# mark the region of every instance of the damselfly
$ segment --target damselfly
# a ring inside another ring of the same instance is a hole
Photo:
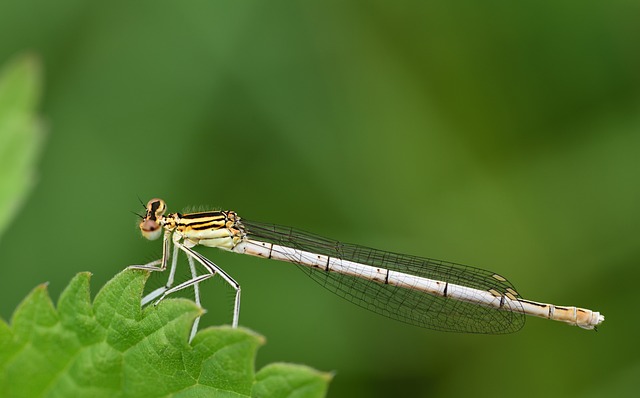
[[[167,284],[153,291],[143,298],[142,306],[156,299],[155,305],[172,293],[193,286],[196,303],[200,306],[199,283],[217,274],[235,290],[232,326],[237,328],[240,308],[240,285],[216,264],[191,248],[197,245],[214,247],[234,252],[297,264],[308,273],[310,277],[331,291],[358,305],[391,318],[424,328],[445,331],[497,334],[515,332],[524,325],[525,314],[560,321],[586,329],[593,329],[604,320],[604,316],[597,312],[582,308],[541,303],[523,299],[507,279],[495,273],[477,268],[444,261],[383,251],[352,244],[343,243],[292,228],[241,219],[234,211],[213,211],[184,214],[176,213],[165,215],[166,205],[162,199],[152,199],[148,204],[139,226],[143,236],[151,241],[164,235],[162,258],[144,265],[134,265],[129,268],[157,271],[166,271],[169,256],[173,256]],[[173,287],[179,250],[185,253],[191,269],[191,279]],[[199,317],[194,323],[190,338],[194,338],[198,325]],[[198,275],[195,262],[199,263],[206,272]]]

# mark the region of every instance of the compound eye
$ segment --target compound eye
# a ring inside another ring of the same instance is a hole
[[[147,210],[146,215],[139,225],[142,235],[149,240],[157,239],[161,235],[162,229],[161,221],[166,210],[166,203],[161,199],[153,199],[148,202],[146,208]]]
[[[153,240],[157,239],[161,235],[162,229],[160,224],[156,220],[144,219],[140,224],[140,229],[142,234],[146,239]]]
[[[166,206],[165,202],[161,199],[151,199],[146,206],[147,210],[147,218],[154,219],[158,219],[163,216],[166,210]]]

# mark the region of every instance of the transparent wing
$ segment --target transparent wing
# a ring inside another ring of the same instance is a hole
[[[287,256],[315,281],[336,294],[364,308],[391,318],[417,326],[435,330],[472,333],[499,334],[516,332],[524,326],[525,316],[514,307],[519,305],[518,301],[509,301],[511,308],[507,306],[500,310],[449,298],[431,295],[423,292],[375,282],[370,280],[309,267],[302,265],[299,257]],[[517,295],[512,284],[504,278],[490,271],[454,263],[438,260],[388,252],[351,244],[343,243],[292,228],[270,224],[260,223],[242,219],[248,238],[251,239],[351,261],[358,263],[487,291],[492,289],[502,295]]]

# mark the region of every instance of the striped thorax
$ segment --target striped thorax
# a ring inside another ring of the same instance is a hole
[[[152,199],[146,206],[148,212],[140,224],[141,233],[148,239],[156,239],[160,236],[162,228],[174,234],[173,239],[181,241],[186,247],[193,247],[197,245],[232,250],[245,236],[244,229],[237,214],[233,211],[213,211],[185,214],[173,213],[163,216],[167,206],[162,199]]]

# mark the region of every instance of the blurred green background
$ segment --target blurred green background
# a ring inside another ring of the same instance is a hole
[[[526,298],[599,310],[608,318],[598,333],[531,317],[521,332],[503,337],[438,333],[395,322],[356,307],[320,287],[293,266],[205,249],[201,250],[243,285],[241,324],[267,336],[256,365],[278,360],[302,363],[336,373],[329,397],[532,396],[631,396],[637,394],[640,365],[637,310],[640,251],[640,161],[640,3],[625,1],[599,3],[549,2],[302,1],[134,1],[90,2],[75,0],[3,0],[0,4],[0,63],[29,50],[40,57],[45,82],[40,110],[47,132],[41,151],[37,183],[0,241],[0,317],[9,319],[15,306],[36,285],[47,280],[54,299],[77,271],[92,271],[94,291],[127,265],[147,262],[161,255],[161,244],[141,238],[131,211],[142,211],[138,199],[164,198],[172,212],[195,206],[236,210],[244,218],[294,226],[348,242],[479,266],[506,275]],[[204,290],[205,326],[230,322],[232,291],[213,281]]]

